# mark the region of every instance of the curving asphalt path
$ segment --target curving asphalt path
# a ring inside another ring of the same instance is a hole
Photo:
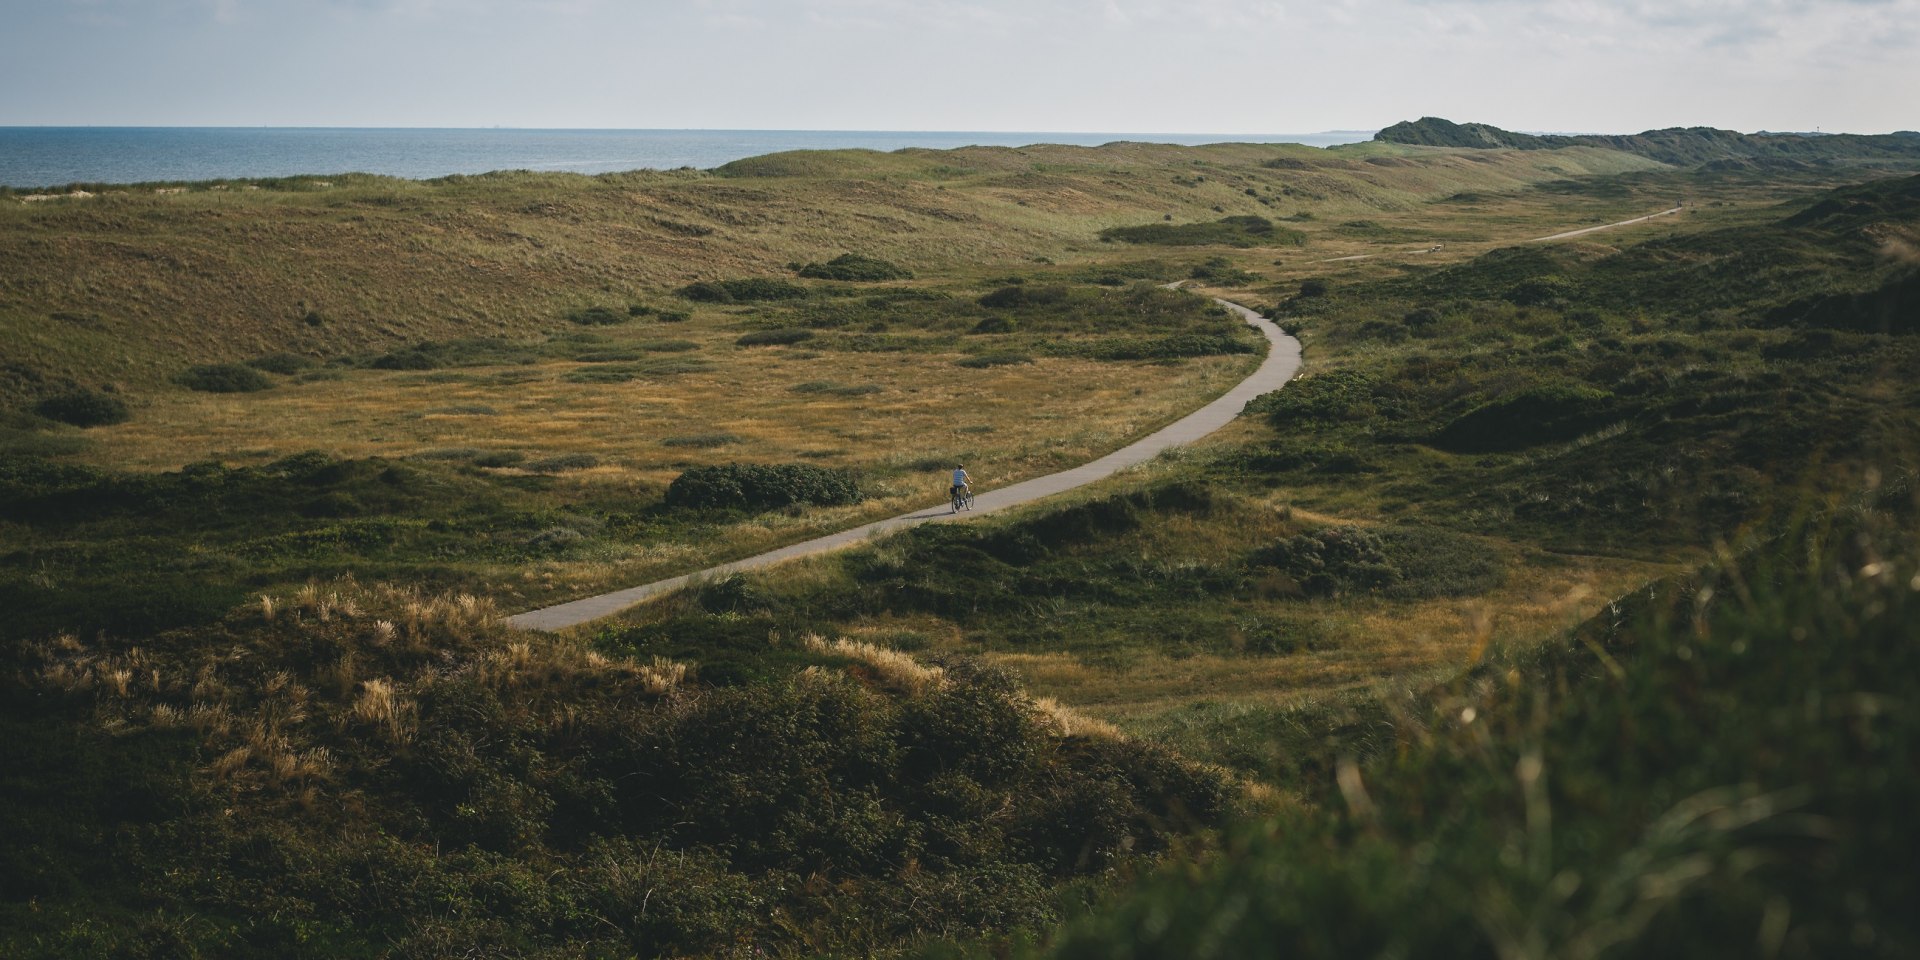
[[[1216,297],[1216,301],[1237,314],[1266,337],[1271,348],[1260,368],[1220,397],[1178,421],[1138,441],[1087,464],[978,494],[968,516],[1000,511],[1083,486],[1149,460],[1168,449],[1196,441],[1234,421],[1249,400],[1280,388],[1296,374],[1301,362],[1301,345],[1256,312]],[[507,619],[510,626],[552,632],[607,617],[646,600],[679,589],[695,579],[771,566],[790,559],[848,547],[893,530],[927,522],[955,519],[948,504],[941,505],[866,524],[690,574],[518,614]]]

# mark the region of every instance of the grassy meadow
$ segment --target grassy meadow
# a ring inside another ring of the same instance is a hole
[[[1897,956],[1916,943],[1886,851],[1912,830],[1881,816],[1919,781],[1909,763],[1913,571],[1920,181],[1890,163],[1668,165],[1612,149],[1494,150],[1370,144],[1348,147],[1115,145],[777,154],[714,169],[584,176],[516,172],[416,182],[357,176],[107,188],[27,203],[0,191],[0,488],[1,721],[0,953],[23,956],[503,956],[1230,955],[1277,942],[1309,955],[1634,956],[1753,937],[1765,956]],[[1207,296],[1261,308],[1306,345],[1303,376],[1206,441],[1056,500],[695,587],[561,637],[508,630],[502,614],[686,572],[938,501],[955,461],[989,489],[1091,460],[1182,416],[1245,376],[1262,346]],[[1559,241],[1535,239],[1675,207],[1681,213]],[[1227,900],[1248,886],[1280,891],[1243,916]]]

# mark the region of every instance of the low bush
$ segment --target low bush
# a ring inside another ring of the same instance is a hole
[[[730,433],[716,432],[699,434],[665,437],[659,441],[661,446],[675,448],[693,448],[710,449],[740,443],[743,439]]]
[[[739,346],[790,345],[812,339],[815,335],[812,331],[803,329],[775,329],[749,332],[736,339],[735,344]]]
[[[912,279],[913,273],[887,261],[855,254],[847,253],[825,263],[809,263],[801,267],[797,272],[799,276],[812,279],[871,282]]]
[[[550,473],[594,468],[600,465],[600,459],[592,454],[580,453],[571,453],[530,461],[525,464],[526,469],[537,472]]]
[[[1505,573],[1497,555],[1479,541],[1443,530],[1416,527],[1328,527],[1286,538],[1252,554],[1249,565],[1273,567],[1288,576],[1306,596],[1321,597],[1352,593],[1371,593],[1399,599],[1473,595],[1500,584]]]
[[[1185,224],[1155,223],[1133,226],[1108,228],[1099,234],[1102,241],[1152,245],[1187,246],[1216,244],[1238,247],[1297,246],[1305,243],[1306,235],[1293,229],[1277,226],[1267,218],[1251,215],[1235,215],[1214,222]]]
[[[982,369],[1003,366],[1030,364],[1034,362],[1032,356],[1012,353],[998,353],[967,357],[956,361],[957,366],[974,369]]]
[[[1248,404],[1247,412],[1265,415],[1276,428],[1286,429],[1303,424],[1318,425],[1367,419],[1377,412],[1376,385],[1372,378],[1358,371],[1337,370],[1296,379],[1280,390],[1260,396]]]
[[[801,299],[807,296],[806,288],[781,280],[769,278],[746,278],[714,281],[700,281],[686,286],[677,291],[678,296],[695,302],[714,303],[758,302]]]
[[[1574,384],[1552,384],[1532,387],[1488,402],[1456,418],[1435,434],[1431,441],[1434,446],[1451,451],[1477,453],[1510,451],[1552,442],[1566,442],[1626,415],[1628,411],[1611,393],[1590,386]]]
[[[218,393],[236,393],[264,391],[273,387],[273,382],[258,370],[241,364],[195,365],[174,378],[177,383],[195,391]]]
[[[882,392],[883,388],[877,384],[842,384],[831,381],[811,381],[798,384],[790,388],[791,392],[807,394],[820,394],[849,397],[856,396],[864,396]]]
[[[634,315],[629,311],[621,311],[605,306],[591,306],[571,311],[565,316],[570,322],[584,326],[610,326],[628,322]]]
[[[35,412],[48,419],[83,428],[110,425],[124,422],[131,418],[130,408],[123,400],[108,394],[83,388],[77,388],[43,398],[35,407]]]
[[[669,485],[664,499],[669,507],[688,509],[726,509],[765,510],[798,504],[841,505],[859,502],[864,497],[855,478],[849,471],[799,464],[770,465],[754,464],[729,464],[692,468],[683,473]]]

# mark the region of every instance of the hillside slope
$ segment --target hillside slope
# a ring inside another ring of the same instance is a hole
[[[800,152],[744,160],[713,171],[640,172],[599,176],[504,173],[421,182],[364,176],[126,188],[85,197],[24,204],[0,194],[0,335],[10,343],[0,405],[29,399],[33,379],[152,387],[186,366],[288,352],[320,360],[426,340],[536,334],[562,326],[569,310],[650,303],[691,280],[788,274],[788,263],[827,260],[849,251],[883,258],[922,273],[991,271],[1041,258],[1073,260],[1097,251],[1100,229],[1151,222],[1211,221],[1225,214],[1351,216],[1401,209],[1467,190],[1497,192],[1564,177],[1649,168],[1651,163],[1615,152],[1587,150],[1474,159],[1366,145],[1334,152],[1287,145],[1232,144],[1195,148],[1123,143],[1097,148],[1050,146],[951,150]]]
[[[1905,132],[1882,135],[1811,135],[1784,133],[1747,134],[1712,127],[1666,128],[1629,135],[1529,135],[1479,123],[1456,123],[1441,118],[1427,117],[1414,121],[1403,121],[1380,130],[1374,138],[1378,142],[1432,146],[1529,150],[1553,150],[1582,146],[1616,150],[1679,166],[1692,166],[1717,161],[1761,160],[1802,162],[1920,160],[1920,134]]]

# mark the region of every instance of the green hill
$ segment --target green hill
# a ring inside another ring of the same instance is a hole
[[[1429,117],[1392,124],[1375,134],[1379,142],[1431,146],[1499,149],[1540,150],[1582,146],[1616,150],[1679,166],[1695,166],[1716,161],[1828,162],[1911,161],[1920,158],[1920,139],[1910,131],[1884,135],[1819,135],[1772,133],[1747,134],[1710,127],[1668,128],[1627,135],[1529,135],[1478,123],[1459,124],[1440,118]]]

